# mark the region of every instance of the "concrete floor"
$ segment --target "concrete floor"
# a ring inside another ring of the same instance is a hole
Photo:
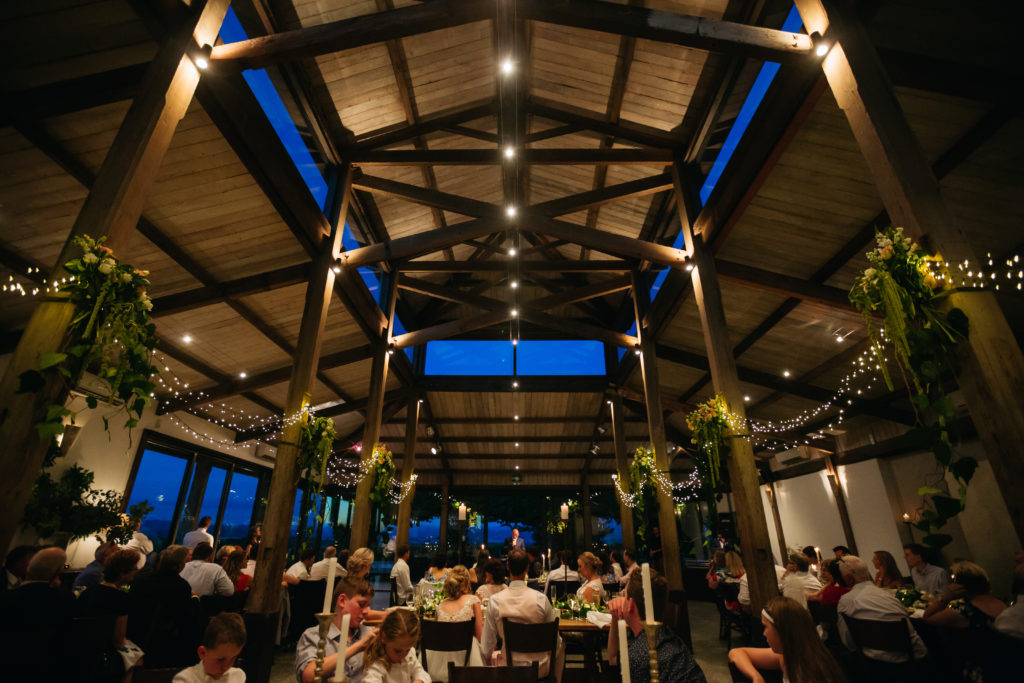
[[[716,607],[712,602],[689,602],[688,608],[693,642],[694,655],[706,676],[708,683],[732,683],[728,668],[727,649],[724,641],[718,640],[718,631],[719,619]],[[294,651],[282,649],[278,652],[273,665],[270,678],[271,683],[294,683]],[[570,658],[566,664],[566,672],[562,683],[572,683],[583,678],[573,675],[578,671],[582,674],[582,661],[577,658]],[[386,609],[388,598],[388,587],[379,579],[372,606],[376,609]]]

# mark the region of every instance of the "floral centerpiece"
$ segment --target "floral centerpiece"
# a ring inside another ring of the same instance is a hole
[[[922,593],[914,588],[908,587],[896,589],[895,594],[896,599],[900,601],[904,606],[909,608],[914,606],[914,604],[920,600]]]
[[[157,370],[150,364],[150,355],[156,345],[155,325],[149,320],[153,304],[147,292],[149,285],[148,272],[120,262],[102,238],[97,240],[87,236],[76,236],[72,242],[83,249],[83,256],[67,262],[64,267],[71,276],[61,280],[57,290],[66,294],[75,311],[67,330],[65,350],[40,354],[38,369],[26,371],[20,377],[19,393],[40,391],[51,378],[59,378],[69,389],[75,387],[86,370],[91,370],[108,387],[108,404],[121,401],[128,418],[124,426],[129,430],[135,427],[152,398],[155,386],[149,379]],[[50,405],[44,419],[35,426],[41,439],[53,438],[64,431],[64,417],[74,421],[74,414],[62,405]],[[85,401],[90,408],[96,408],[100,400],[90,395]],[[108,426],[108,417],[103,417],[104,425]]]
[[[437,607],[447,597],[442,586],[435,587],[431,584],[421,584],[417,586],[418,594],[418,601],[416,607],[417,612],[420,616],[425,617],[432,618],[436,617]]]
[[[929,254],[897,228],[890,227],[876,234],[876,248],[866,254],[871,266],[857,277],[849,293],[849,300],[863,314],[879,369],[889,389],[894,389],[884,350],[889,347],[910,395],[919,423],[906,434],[915,446],[932,451],[941,470],[932,486],[921,487],[918,494],[925,497],[926,506],[916,526],[925,532],[924,543],[938,549],[952,541],[952,537],[937,530],[964,509],[968,485],[978,464],[974,458],[955,456],[950,435],[954,420],[954,404],[942,387],[943,376],[956,375],[959,369],[957,347],[969,334],[968,320],[961,310],[944,306],[946,296],[953,291],[941,257]],[[958,489],[956,496],[950,494],[946,479],[946,473],[952,474]],[[880,314],[885,318],[881,330],[876,326],[872,315]]]

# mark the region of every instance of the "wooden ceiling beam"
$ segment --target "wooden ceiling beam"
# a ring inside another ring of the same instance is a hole
[[[657,175],[595,189],[533,205],[531,209],[549,217],[553,217],[602,206],[609,203],[665,191],[672,189],[671,173],[662,173]]]
[[[519,150],[517,156],[521,163],[536,165],[664,165],[672,162],[673,154],[669,149],[625,148],[586,149],[576,148],[555,149],[551,148],[530,149]],[[501,149],[489,149],[390,150],[354,150],[346,155],[354,165],[363,167],[372,166],[470,165],[474,166],[489,165],[507,165]]]
[[[442,128],[443,131],[464,137],[481,140],[493,144],[497,145],[499,141],[496,134],[478,130],[461,125],[453,125]]]
[[[608,382],[603,375],[585,376],[526,376],[520,375],[514,378],[519,384],[518,388],[512,388],[513,377],[509,375],[505,376],[461,376],[427,375],[420,380],[420,388],[429,392],[469,392],[480,393],[484,392],[499,393],[604,393]]]
[[[560,122],[585,130],[613,136],[618,139],[643,146],[660,149],[678,149],[683,143],[671,134],[660,129],[630,122],[621,122],[616,125],[583,110],[575,110],[563,104],[545,100],[533,95],[526,104],[527,110],[533,115]]]
[[[578,126],[570,124],[565,124],[542,130],[527,134],[524,140],[524,144],[530,144],[579,132],[580,128]]]
[[[482,237],[501,230],[505,219],[495,215],[456,224],[443,229],[438,229],[398,238],[388,242],[370,245],[341,253],[339,258],[343,271],[353,272],[359,267],[397,259],[412,258],[435,252],[471,239]]]
[[[780,294],[829,307],[853,311],[858,311],[849,301],[847,290],[828,286],[809,280],[805,280],[739,263],[719,259],[715,259],[715,266],[719,279],[734,282],[747,287]]]
[[[436,418],[431,424],[452,425],[474,424],[497,425],[548,425],[571,424],[585,424],[594,422],[594,417],[590,415],[577,415],[561,417],[532,417],[524,416],[517,420],[511,417],[497,417],[471,416]],[[630,418],[625,421],[632,424],[644,424],[643,420],[636,418]],[[387,424],[400,426],[405,424],[405,420],[392,420]]]
[[[188,311],[221,302],[227,298],[245,296],[263,292],[267,292],[307,281],[312,267],[312,263],[302,263],[219,283],[164,296],[153,299],[152,317],[162,317]]]
[[[212,51],[210,68],[213,73],[262,68],[276,63],[338,52],[358,47],[462,25],[490,18],[490,9],[483,3],[454,0],[436,0],[432,2],[371,14],[363,15],[303,28],[216,46]]]
[[[18,121],[35,121],[132,99],[135,95],[150,64],[148,62],[121,67],[98,73],[73,78],[28,89],[5,93],[5,103],[0,109],[0,125],[10,125]]]
[[[631,262],[623,260],[579,261],[567,260],[563,261],[521,261],[519,267],[520,273],[533,272],[545,272],[616,273],[630,271]],[[395,264],[397,269],[405,273],[506,273],[508,268],[504,262],[472,261],[444,262],[440,261],[400,261]]]
[[[372,193],[395,197],[434,208],[473,217],[481,217],[500,213],[499,207],[490,203],[439,191],[435,188],[425,188],[368,174],[364,172],[356,172],[352,186]]]
[[[411,125],[405,124],[393,125],[365,133],[356,137],[355,142],[346,149],[357,150],[377,149],[404,143],[411,139],[469,121],[496,115],[496,102],[492,99],[473,102],[458,108],[421,117],[418,123]]]

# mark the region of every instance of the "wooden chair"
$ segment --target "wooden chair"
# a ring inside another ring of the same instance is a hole
[[[529,667],[523,666],[493,667],[458,667],[453,663],[449,663],[448,672],[448,683],[535,683],[539,680],[538,675],[538,665],[535,661]]]
[[[461,622],[442,622],[434,620],[424,619],[421,622],[421,638],[420,642],[421,662],[424,669],[428,669],[427,658],[427,651],[444,652],[458,652],[465,651],[465,658],[463,666],[468,666],[472,649],[474,646],[475,624],[473,620]]]
[[[844,621],[856,646],[864,671],[871,679],[880,680],[921,680],[921,671],[915,659],[913,645],[910,633],[913,627],[907,618],[891,621],[881,621],[856,618],[844,614],[840,616]],[[882,662],[863,655],[863,649],[884,651],[903,655],[908,658],[906,663],[896,663]]]
[[[398,593],[397,581],[396,577],[390,577],[390,587],[389,606],[395,606],[400,604]]]
[[[119,680],[124,674],[124,667],[120,656],[113,647],[114,624],[117,618],[114,614],[94,617],[76,617],[72,619],[66,641],[66,665],[75,672],[74,680],[86,683],[97,683]]]
[[[318,624],[314,615],[320,611],[326,587],[326,579],[319,580],[304,580],[288,586],[291,604],[291,614],[288,629],[287,642],[292,643],[297,642],[305,629]]]
[[[558,618],[550,622],[532,623],[521,623],[513,620],[508,617],[502,617],[503,647],[505,653],[505,660],[508,665],[513,665],[512,653],[527,654],[548,654],[549,660],[547,680],[555,680],[555,672],[558,643]]]

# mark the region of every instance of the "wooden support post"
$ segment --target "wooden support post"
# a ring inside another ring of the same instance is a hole
[[[439,543],[439,547],[438,552],[444,553],[447,557],[448,547],[448,532],[450,503],[449,498],[449,485],[445,482],[442,486],[441,499]]]
[[[611,415],[617,475],[620,487],[628,488],[630,463],[626,452],[625,431],[623,414],[622,397],[618,394],[614,394],[609,400]],[[635,530],[633,517],[631,508],[619,500],[620,515],[623,543],[625,547],[635,552],[636,548]]]
[[[302,425],[296,418],[308,403],[317,370],[326,320],[334,286],[335,275],[331,268],[341,247],[341,239],[351,191],[352,168],[346,164],[335,175],[330,202],[332,233],[322,244],[316,259],[307,289],[297,348],[285,406],[285,423],[275,462],[263,525],[263,541],[256,559],[257,567],[248,606],[250,612],[273,614],[279,610],[282,590],[280,578],[285,568],[286,555],[299,473],[296,468]]]
[[[779,557],[782,565],[785,565],[788,557],[788,549],[786,544],[778,506],[774,482],[770,482],[766,485],[767,489],[767,495],[770,505],[777,536],[780,555]]]
[[[373,448],[379,439],[383,406],[390,360],[389,345],[391,339],[398,288],[397,283],[398,274],[394,273],[387,295],[387,329],[382,331],[382,337],[376,341],[373,353],[369,394],[362,443],[361,459],[365,464],[372,456]],[[374,482],[367,476],[360,481],[356,490],[350,542],[350,550],[355,550],[368,544],[371,519],[371,502],[369,496]]]
[[[53,278],[63,275],[63,263],[81,254],[70,242],[76,236],[107,237],[107,243],[119,257],[127,258],[129,242],[141,214],[145,194],[156,177],[177,125],[186,112],[200,78],[187,53],[193,43],[213,44],[228,7],[228,0],[212,0],[173,30],[161,44],[143,79],[143,83],[122,123],[57,262]],[[21,519],[50,441],[40,439],[34,426],[42,420],[49,405],[65,403],[69,392],[62,382],[52,381],[36,394],[16,394],[21,373],[36,367],[39,354],[61,350],[66,344],[66,332],[75,311],[64,295],[41,297],[0,383],[0,443],[5,444],[0,455],[0,552],[5,554]]]
[[[948,263],[968,262],[977,270],[982,264],[962,229],[957,223],[942,198],[937,179],[902,112],[884,68],[867,33],[856,19],[831,4],[827,11],[820,0],[797,0],[796,4],[808,30],[836,37],[837,41],[823,61],[822,68],[838,104],[846,116],[893,225],[902,226],[906,234],[940,254]],[[1020,458],[1020,444],[1024,442],[1024,356],[993,293],[969,292],[949,296],[950,305],[963,309],[971,324],[959,385],[1008,509],[1019,539],[1024,543],[1024,458]]]
[[[826,468],[826,476],[834,497],[847,545],[854,555],[858,554],[857,547],[847,506],[845,496],[834,461],[834,457],[831,453],[825,452],[824,457]]]
[[[410,481],[414,473],[419,411],[421,400],[417,398],[409,401],[406,408],[406,436],[401,477],[401,482],[405,483]],[[411,520],[412,504],[415,492],[415,484],[412,485],[399,506],[397,522],[397,533],[396,546],[408,545]]]
[[[723,395],[738,424],[746,424],[744,402],[728,332],[719,284],[716,275],[713,255],[701,236],[693,235],[693,225],[686,212],[685,207],[694,205],[684,181],[685,171],[677,164],[675,170],[677,206],[684,208],[678,214],[694,267],[691,272],[693,290],[700,315],[713,385],[717,394]],[[730,451],[726,457],[735,514],[738,524],[745,565],[748,571],[752,614],[758,614],[767,600],[778,594],[778,585],[759,485],[759,475],[749,439],[728,431],[725,442]]]
[[[644,323],[650,303],[649,285],[641,273],[634,271],[632,293],[640,347],[640,366],[647,409],[650,439],[655,458],[655,465],[665,476],[670,478],[671,459],[667,451],[667,441],[660,395],[655,338],[650,329]],[[672,494],[658,489],[657,496],[659,507],[658,520],[660,529],[664,574],[670,591],[683,591],[682,570],[677,525]]]
[[[583,542],[584,550],[588,551],[592,551],[592,530],[591,501],[590,502],[591,493],[589,483],[584,482],[582,486],[582,499],[581,503],[582,511],[583,537]]]

